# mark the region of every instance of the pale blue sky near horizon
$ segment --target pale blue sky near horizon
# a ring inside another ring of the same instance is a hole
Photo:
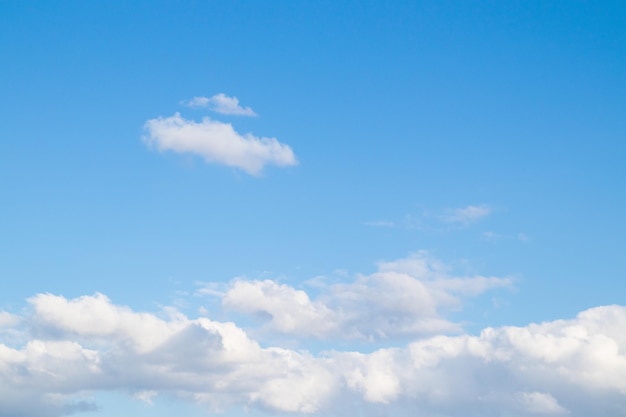
[[[378,262],[404,258],[423,249],[461,273],[513,278],[514,285],[467,300],[449,316],[473,335],[488,326],[518,325],[574,317],[579,311],[599,305],[625,304],[624,255],[626,248],[626,3],[618,1],[471,1],[467,2],[295,1],[291,2],[213,1],[56,2],[0,0],[0,194],[0,311],[21,312],[30,296],[46,292],[70,298],[102,292],[114,302],[142,312],[174,304],[193,317],[201,305],[208,306],[210,317],[231,318],[214,300],[193,295],[205,283],[227,283],[236,277],[276,280],[315,293],[307,282],[322,275],[337,280],[375,272]],[[292,148],[299,164],[285,167],[267,166],[259,177],[194,155],[159,151],[143,143],[146,121],[177,113],[196,122],[206,116],[232,124],[238,132],[276,138]],[[183,100],[222,93],[235,97],[259,117],[221,115],[183,105]],[[469,207],[485,208],[485,214],[467,222],[450,220],[453,211]]]

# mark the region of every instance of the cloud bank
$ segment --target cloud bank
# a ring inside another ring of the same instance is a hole
[[[317,355],[278,346],[262,346],[234,323],[188,317],[170,308],[158,314],[139,312],[115,304],[104,295],[98,294],[70,299],[50,294],[38,294],[28,300],[29,308],[15,321],[4,322],[22,337],[19,343],[0,342],[0,417],[58,416],[77,411],[97,410],[98,406],[89,399],[89,392],[108,390],[129,392],[138,399],[149,400],[159,396],[169,396],[201,404],[209,410],[239,406],[254,407],[271,412],[285,412],[314,415],[379,413],[382,407],[391,407],[396,415],[430,415],[456,417],[479,416],[623,416],[626,407],[626,306],[604,306],[583,311],[574,318],[519,327],[486,328],[478,335],[435,336],[417,340],[397,348],[382,348],[369,353],[349,351],[328,351]],[[302,297],[295,293],[295,303]]]
[[[237,132],[231,124],[204,117],[200,123],[186,119],[177,113],[170,117],[160,117],[148,120],[144,126],[145,134],[142,140],[147,144],[154,147],[160,151],[173,151],[179,153],[192,153],[200,156],[210,163],[216,163],[238,168],[252,175],[259,175],[266,165],[285,166],[296,166],[298,162],[292,150],[288,145],[280,143],[276,138],[257,137],[249,133],[243,135]]]
[[[226,115],[249,116],[258,116],[250,107],[244,107],[240,106],[239,101],[236,97],[229,97],[222,93],[220,93],[208,98],[201,96],[190,99],[182,102],[183,105],[194,108],[200,108],[198,107],[206,108],[217,113]]]
[[[512,280],[508,278],[478,276],[455,276],[450,273],[450,268],[423,251],[403,259],[380,263],[376,273],[369,275],[358,275],[353,282],[325,286],[318,298],[312,300],[306,292],[269,280],[235,280],[223,297],[222,301],[225,308],[267,319],[266,329],[286,334],[324,339],[340,338],[347,339],[376,340],[460,331],[460,326],[445,319],[442,314],[460,308],[462,298],[479,295],[489,289],[512,286]]]

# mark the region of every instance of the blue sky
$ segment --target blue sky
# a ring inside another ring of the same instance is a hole
[[[604,406],[603,415],[624,415],[626,384],[618,372],[626,361],[626,341],[618,330],[626,324],[622,263],[625,246],[626,6],[621,2],[391,2],[320,1],[54,2],[0,2],[0,115],[0,280],[0,386],[26,395],[0,394],[0,416],[83,415],[206,415],[218,410],[228,416],[286,414],[330,416],[406,414],[417,410],[439,416],[587,414]],[[472,389],[454,388],[454,375]],[[189,376],[162,371],[190,368]],[[561,341],[548,347],[539,340]],[[432,387],[418,378],[427,374]]]

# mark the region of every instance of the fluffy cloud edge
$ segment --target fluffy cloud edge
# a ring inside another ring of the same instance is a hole
[[[298,161],[290,146],[279,142],[276,138],[258,137],[248,133],[243,135],[237,132],[230,123],[226,123],[206,117],[199,122],[183,118],[178,112],[172,116],[149,119],[144,125],[145,134],[141,139],[149,146],[154,147],[160,151],[171,151],[179,153],[189,153],[201,156],[207,163],[215,163],[238,168],[251,175],[256,176],[261,174],[265,166],[272,165],[282,167],[298,165]]]
[[[444,333],[457,333],[461,331],[461,326],[444,318],[447,312],[461,308],[464,298],[477,296],[485,292],[500,288],[512,288],[513,280],[507,277],[466,276],[451,274],[451,268],[425,251],[419,251],[405,258],[379,263],[377,272],[367,275],[357,274],[352,281],[322,287],[319,295],[314,299],[304,291],[272,280],[255,280],[235,279],[224,293],[218,295],[226,309],[261,318],[264,323],[263,330],[294,336],[329,340],[334,339],[377,341]]]
[[[263,347],[234,323],[190,318],[171,309],[158,316],[117,305],[101,294],[70,299],[50,294],[38,294],[28,300],[30,308],[19,317],[25,341],[21,346],[9,346],[0,339],[0,411],[0,415],[59,416],[74,407],[93,411],[98,405],[83,401],[86,392],[113,391],[129,392],[140,401],[150,401],[157,396],[166,395],[216,408],[249,406],[272,411],[315,415],[334,412],[346,406],[367,408],[393,405],[400,415],[431,414],[454,417],[467,416],[588,415],[589,409],[607,417],[620,416],[626,406],[626,307],[613,305],[585,310],[572,319],[515,327],[486,328],[478,335],[434,336],[416,340],[401,347],[378,349],[370,353],[351,351],[328,351],[317,354],[276,346]]]

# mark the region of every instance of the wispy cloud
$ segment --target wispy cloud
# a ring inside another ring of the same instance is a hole
[[[231,97],[221,93],[220,93],[210,97],[205,97],[201,96],[192,98],[192,99],[183,101],[182,104],[189,107],[196,108],[202,107],[218,113],[226,115],[249,116],[258,116],[250,107],[242,107],[239,103],[238,97]]]
[[[488,216],[492,213],[492,209],[486,205],[469,205],[465,207],[448,210],[445,214],[441,216],[441,220],[447,223],[454,223],[464,225],[468,225]]]
[[[263,410],[312,415],[334,415],[349,406],[357,415],[389,404],[401,415],[445,415],[451,417],[487,415],[552,415],[589,416],[589,410],[606,417],[621,417],[626,406],[626,361],[623,353],[626,349],[626,306],[605,306],[584,311],[575,318],[519,327],[486,328],[479,335],[435,336],[417,340],[400,347],[378,349],[368,353],[335,350],[318,354],[277,346],[263,347],[234,323],[189,317],[169,308],[158,314],[139,312],[114,303],[102,294],[68,299],[57,295],[39,294],[28,300],[30,306],[19,318],[26,328],[16,327],[23,335],[23,343],[10,345],[0,338],[0,416],[58,417],[72,411],[97,410],[97,403],[85,400],[85,393],[107,390],[127,392],[139,401],[152,401],[160,396],[174,397],[203,404],[210,409],[225,409],[231,406],[257,407]],[[272,289],[280,298],[308,304],[302,293],[278,286]],[[401,263],[380,268],[414,270],[415,264]],[[351,287],[342,294],[350,297],[363,295]],[[310,315],[326,315],[326,311],[313,308]]]
[[[485,204],[479,205],[468,205],[464,207],[435,210],[422,209],[414,213],[409,213],[398,219],[388,220],[368,221],[364,223],[366,226],[377,227],[393,227],[406,230],[418,229],[425,230],[437,230],[441,231],[442,226],[449,230],[450,225],[463,226],[467,226],[487,217],[492,214],[493,210],[491,207]]]
[[[369,221],[365,222],[365,226],[377,227],[392,228],[396,226],[395,222],[384,220],[378,220],[376,221]]]
[[[186,119],[177,113],[169,117],[160,117],[148,120],[144,126],[146,133],[143,138],[145,143],[155,147],[160,151],[172,151],[180,153],[192,153],[202,156],[207,162],[221,164],[238,168],[252,175],[259,175],[266,165],[287,166],[297,165],[298,162],[292,150],[288,145],[280,143],[276,138],[258,137],[249,133],[241,134],[236,131],[231,124],[204,117],[200,123]]]
[[[483,239],[490,241],[495,241],[504,239],[507,240],[516,240],[520,242],[527,243],[532,240],[524,233],[520,232],[514,235],[497,233],[493,231],[484,231],[481,235]]]

